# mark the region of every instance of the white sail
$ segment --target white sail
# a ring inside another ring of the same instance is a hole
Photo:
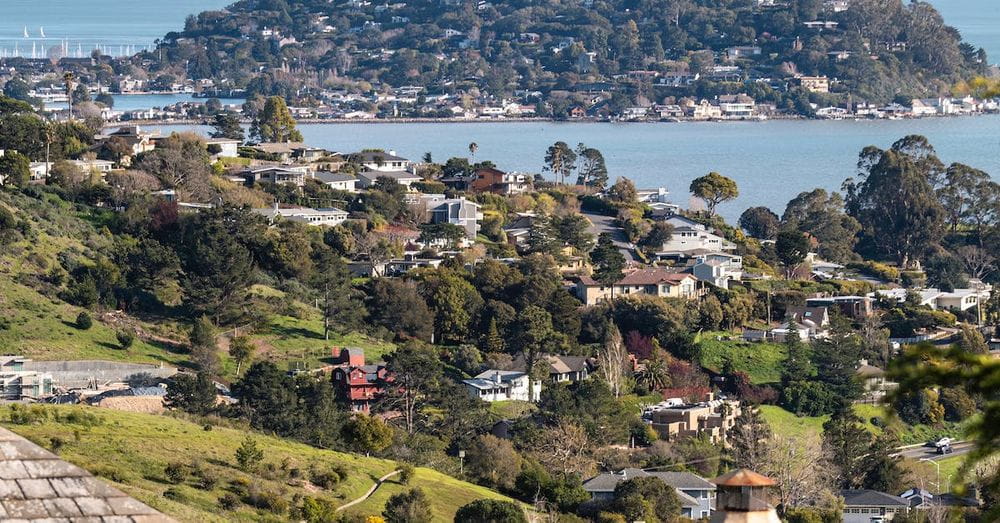
[[[39,30],[41,38],[46,38],[43,27],[40,27]]]
[[[29,38],[29,34],[26,26],[24,26],[23,33],[23,37],[25,38]]]

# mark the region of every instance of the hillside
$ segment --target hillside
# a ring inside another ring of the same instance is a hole
[[[6,353],[14,353],[41,360],[70,359],[98,359],[183,366],[190,366],[186,345],[190,327],[177,311],[166,310],[159,314],[128,314],[105,307],[106,313],[89,311],[94,320],[91,328],[83,329],[76,325],[77,316],[86,309],[66,302],[67,274],[76,264],[91,264],[94,259],[114,252],[114,239],[105,227],[108,216],[91,208],[74,206],[49,193],[41,196],[42,200],[11,192],[0,192],[0,206],[17,216],[19,232],[0,242],[0,347]],[[249,335],[256,347],[255,359],[271,361],[283,366],[292,361],[303,362],[312,369],[330,357],[329,347],[352,346],[364,348],[370,359],[377,359],[395,346],[357,333],[334,333],[329,340],[324,339],[320,311],[267,285],[255,285],[251,294],[264,310],[273,311],[251,330],[244,328],[239,333]],[[129,350],[122,349],[116,339],[116,332],[125,329],[139,333]],[[224,358],[224,372],[230,376],[235,373],[236,363]],[[220,346],[225,350],[228,331],[219,335]]]
[[[261,471],[254,475],[238,470],[234,456],[246,433],[243,429],[201,426],[181,419],[84,407],[32,407],[31,423],[11,424],[11,407],[0,410],[0,424],[47,448],[53,449],[64,459],[80,466],[110,482],[128,494],[181,521],[210,521],[214,520],[275,521],[287,520],[287,514],[240,503],[230,511],[220,508],[219,497],[229,492],[244,490],[252,483],[264,499],[271,493],[293,505],[302,495],[325,500],[337,506],[362,496],[378,477],[394,470],[395,464],[390,461],[328,451],[268,436],[254,435],[258,446],[264,453]],[[424,489],[431,502],[431,508],[436,521],[450,521],[459,507],[473,500],[483,498],[508,499],[490,490],[458,480],[429,469],[418,468],[409,487],[391,479],[384,483],[370,499],[347,510],[364,515],[379,514],[389,496],[416,487]],[[338,469],[347,477],[328,488],[321,488],[308,481],[311,469],[320,472]],[[165,469],[171,462],[186,465],[186,478],[175,485],[165,474]],[[199,478],[199,474],[216,479],[210,488]]]
[[[588,0],[564,2],[425,0],[391,3],[314,0],[243,0],[222,11],[211,11],[189,17],[183,31],[166,34],[158,50],[139,55],[134,62],[149,71],[155,84],[166,86],[179,77],[216,79],[223,88],[247,88],[250,95],[280,95],[306,102],[324,89],[344,89],[364,94],[383,87],[417,86],[429,94],[463,92],[500,98],[518,95],[517,90],[539,91],[542,97],[523,99],[559,116],[576,100],[569,92],[614,92],[606,102],[615,108],[642,101],[658,102],[665,97],[705,97],[717,94],[744,92],[789,111],[808,112],[808,101],[847,101],[846,95],[883,104],[898,96],[921,96],[946,92],[955,83],[985,70],[986,53],[964,42],[928,3],[856,0],[845,11],[821,0],[791,0],[783,2],[684,0]],[[808,93],[793,80],[801,76],[826,76],[835,80],[829,96]]]

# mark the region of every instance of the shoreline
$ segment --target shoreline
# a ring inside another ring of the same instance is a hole
[[[934,115],[898,118],[878,118],[856,117],[830,118],[808,118],[797,115],[787,115],[763,118],[719,119],[616,120],[587,118],[573,119],[539,118],[500,118],[496,119],[482,118],[471,119],[465,118],[412,118],[366,119],[321,118],[298,119],[296,123],[300,125],[338,125],[361,124],[369,125],[416,124],[513,124],[536,123],[611,124],[715,124],[738,123],[765,123],[771,121],[814,121],[819,122],[842,121],[865,122],[896,121],[913,121],[952,118],[973,118],[1000,114],[996,112],[947,115]],[[105,123],[104,128],[110,128],[126,126],[212,126],[211,120],[187,118],[167,120],[129,120]],[[242,125],[250,125],[250,120],[241,120]]]

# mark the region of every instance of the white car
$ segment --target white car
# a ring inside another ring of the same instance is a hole
[[[934,446],[937,448],[945,447],[946,446],[950,446],[952,442],[952,439],[948,437],[944,437],[934,442]]]

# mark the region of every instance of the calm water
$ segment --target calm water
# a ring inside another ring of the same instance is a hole
[[[1000,11],[995,0],[930,0],[948,24],[959,29],[964,39],[976,47],[982,47],[987,51],[990,63],[1000,63]]]
[[[37,56],[44,57],[48,48],[61,45],[65,41],[71,57],[79,52],[86,56],[97,46],[101,46],[104,51],[115,56],[141,50],[169,32],[183,29],[184,19],[189,14],[222,7],[229,4],[229,0],[0,0],[0,54],[10,56],[16,49],[21,56],[31,56],[33,45]],[[25,26],[30,38],[24,39]],[[40,37],[43,30],[46,38]]]
[[[299,126],[307,143],[334,151],[349,152],[377,146],[417,161],[428,151],[438,163],[452,156],[468,157],[468,143],[475,141],[479,147],[475,158],[494,161],[501,169],[540,173],[546,148],[558,139],[575,146],[579,141],[603,151],[611,177],[626,176],[642,187],[667,187],[673,194],[675,203],[687,205],[690,180],[714,170],[736,179],[740,188],[740,199],[720,207],[720,213],[733,220],[748,206],[767,205],[780,214],[788,201],[800,192],[818,187],[837,191],[843,181],[854,173],[858,154],[865,145],[885,147],[906,134],[924,134],[932,141],[944,162],[963,162],[996,175],[1000,172],[1000,115],[959,118],[935,118],[906,121],[777,121],[745,123],[667,123],[629,124],[583,123],[335,124],[304,124]],[[178,128],[162,127],[164,133]]]

